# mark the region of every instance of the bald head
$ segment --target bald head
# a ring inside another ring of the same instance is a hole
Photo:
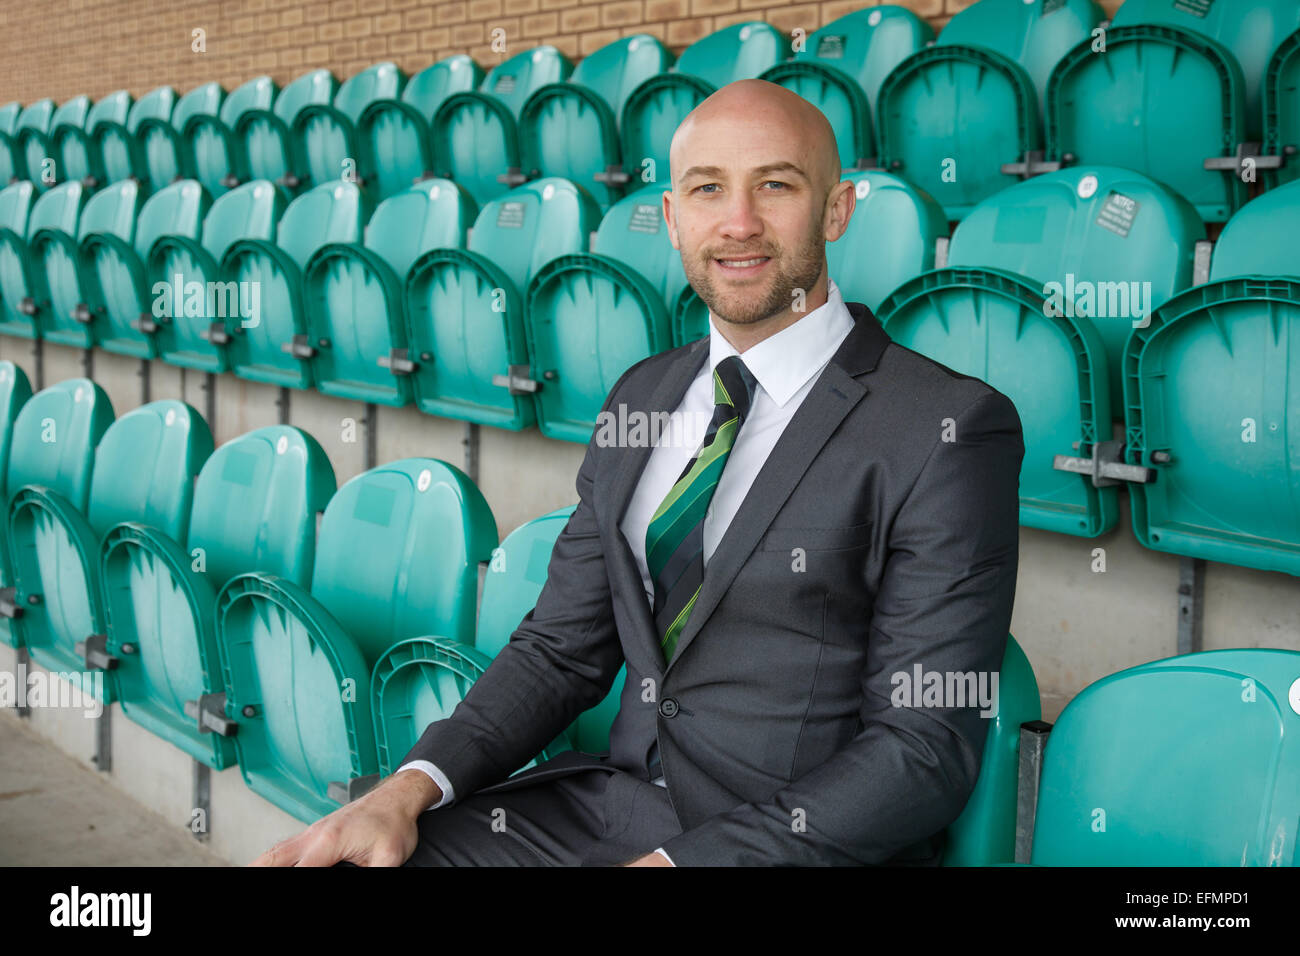
[[[695,167],[716,165],[710,159],[723,144],[730,144],[757,158],[765,148],[788,155],[821,196],[825,196],[842,177],[836,137],[829,121],[817,107],[785,87],[761,79],[747,79],[728,84],[705,99],[680,124],[673,137],[670,148],[670,168],[674,189],[678,188],[686,173]]]
[[[750,79],[728,84],[704,100],[681,122],[672,139],[669,157],[673,191],[663,193],[664,215],[690,285],[709,308],[713,325],[740,351],[785,328],[827,301],[828,287],[825,244],[842,236],[856,203],[853,183],[843,180],[835,134],[824,113],[798,95],[769,81]]]

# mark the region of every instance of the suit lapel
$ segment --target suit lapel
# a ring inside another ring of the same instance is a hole
[[[705,625],[727,589],[813,461],[847,415],[870,390],[854,377],[874,368],[889,339],[872,313],[859,303],[846,303],[856,324],[784,430],[754,482],[707,565],[699,596],[678,642],[676,652],[665,674],[683,657],[685,649]]]

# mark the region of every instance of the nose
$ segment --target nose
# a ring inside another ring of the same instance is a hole
[[[763,232],[763,220],[757,213],[756,199],[752,193],[746,190],[738,190],[733,192],[727,201],[724,216],[719,228],[721,235],[739,247]]]

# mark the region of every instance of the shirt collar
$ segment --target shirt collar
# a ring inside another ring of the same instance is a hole
[[[741,357],[758,384],[779,407],[783,407],[811,378],[825,366],[854,325],[854,321],[835,282],[828,277],[827,301],[786,328],[748,349]],[[727,356],[740,354],[717,329],[710,310],[710,371]]]

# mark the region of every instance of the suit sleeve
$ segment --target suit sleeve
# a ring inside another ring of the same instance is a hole
[[[959,816],[975,787],[989,725],[978,706],[893,706],[894,674],[922,671],[993,673],[1000,669],[1011,619],[1018,560],[1018,484],[1024,449],[1019,418],[1011,401],[994,391],[978,399],[956,418],[956,440],[937,442],[894,520],[882,579],[870,623],[859,732],[829,759],[760,802],[741,804],[661,844],[676,865],[844,865],[885,863],[905,849],[942,831]]]
[[[610,587],[593,502],[596,444],[594,435],[576,479],[579,503],[556,542],[549,562],[546,582],[535,605],[481,677],[472,686],[450,716],[429,725],[402,763],[420,760],[435,764],[451,783],[456,794],[465,796],[503,780],[534,757],[581,713],[604,699],[624,659],[614,620]],[[609,409],[633,367],[614,386],[603,408]]]

